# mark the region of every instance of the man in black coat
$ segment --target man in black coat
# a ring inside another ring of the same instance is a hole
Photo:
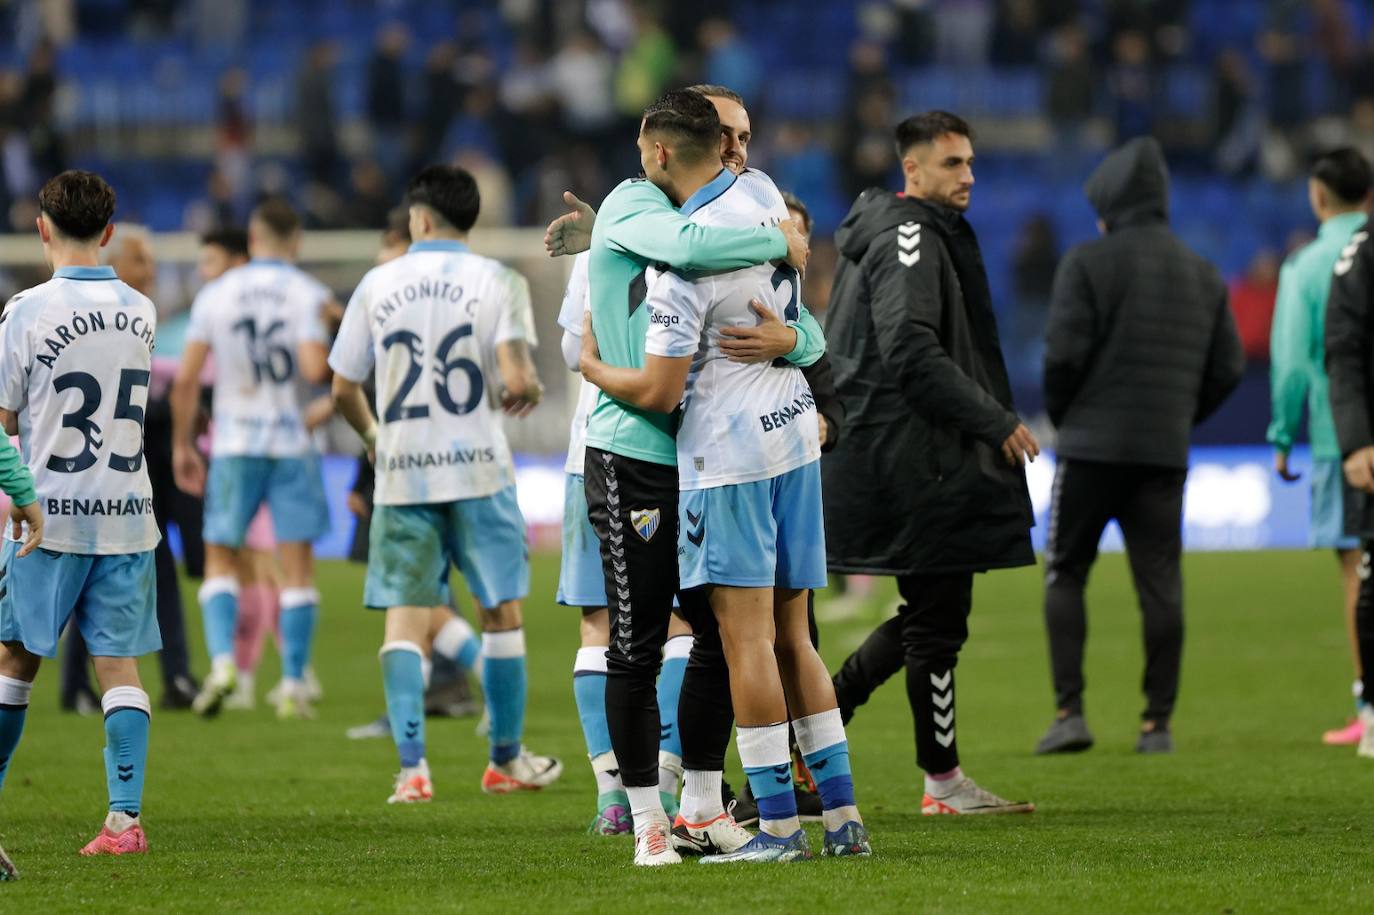
[[[1357,755],[1374,759],[1374,657],[1374,575],[1369,574],[1374,543],[1374,451],[1374,245],[1370,241],[1371,227],[1368,222],[1353,235],[1335,267],[1326,313],[1325,342],[1331,407],[1347,483],[1363,495],[1358,529],[1344,531],[1361,537],[1363,554],[1356,614],[1357,642],[1362,673],[1362,695],[1364,702],[1360,714],[1363,731]]]
[[[845,719],[887,678],[904,666],[916,733],[917,765],[926,772],[923,814],[1029,812],[1033,805],[1005,800],[982,789],[961,773],[955,737],[954,667],[967,634],[974,572],[1034,564],[1029,534],[1033,519],[1023,466],[1038,454],[1038,444],[1014,412],[983,262],[974,232],[964,217],[973,184],[971,130],[962,119],[944,112],[932,112],[903,120],[895,134],[906,181],[903,195],[872,188],[859,197],[836,235],[841,257],[825,324],[837,391],[847,414],[845,435],[822,464],[828,557],[831,571],[895,576],[905,605],[846,661],[834,681]]]
[[[1110,154],[1088,179],[1084,191],[1098,214],[1102,237],[1072,249],[1062,261],[1054,283],[1047,334],[1044,379],[1046,411],[1058,430],[1057,465],[1046,559],[1045,612],[1057,705],[1057,718],[1036,749],[1040,753],[1086,750],[1093,743],[1082,712],[1082,661],[1086,622],[1083,592],[1105,526],[1115,518],[1122,529],[1144,622],[1146,706],[1137,751],[1168,752],[1173,746],[1168,724],[1176,700],[1183,638],[1181,562],[1182,505],[1192,427],[1212,414],[1239,383],[1245,363],[1242,348],[1228,305],[1226,286],[1213,266],[1183,245],[1168,225],[1168,174],[1158,142],[1140,137]]]

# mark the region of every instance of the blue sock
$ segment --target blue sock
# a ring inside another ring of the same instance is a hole
[[[856,806],[848,746],[839,709],[833,709],[795,720],[793,724],[798,746],[819,790],[824,810]]]
[[[469,623],[461,617],[456,617],[446,622],[434,638],[432,646],[433,653],[449,659],[464,670],[471,670],[478,665],[481,654],[481,641]]]
[[[793,788],[787,723],[780,723],[757,727],[737,727],[737,745],[743,767],[758,806],[761,828],[765,828],[768,822],[788,820],[797,817],[796,799]],[[779,833],[764,829],[775,835]]]
[[[589,758],[595,758],[612,751],[605,706],[606,674],[605,647],[585,647],[578,650],[575,664],[573,684],[575,698]]]
[[[309,663],[318,611],[319,594],[312,588],[291,588],[281,591],[280,629],[282,644],[282,671],[285,678],[301,680]]]
[[[678,725],[678,704],[683,681],[693,640],[691,635],[669,638],[664,649],[664,656],[657,685],[657,692],[661,727],[660,740],[660,750],[682,758],[682,745]]]
[[[417,766],[425,756],[425,740],[423,694],[422,651],[418,645],[404,641],[394,641],[383,644],[380,654],[389,723],[402,768]]]
[[[804,755],[804,761],[815,779],[822,799],[823,809],[828,810],[839,807],[856,805],[847,741],[842,742]]]
[[[26,716],[32,683],[0,675],[0,787],[2,787],[9,763],[20,740]]]
[[[490,722],[489,740],[491,763],[498,765],[504,764],[518,756],[522,739],[527,687],[526,657],[523,629],[482,634],[482,680]]]
[[[150,717],[150,702],[146,693],[139,687],[122,686],[109,689],[102,698],[106,744],[104,751],[110,811],[119,811],[134,817],[140,814],[149,741]]]
[[[232,659],[234,650],[234,636],[238,611],[238,583],[233,577],[219,577],[206,580],[199,590],[199,598],[203,617],[205,638],[209,655],[212,661],[225,657]]]

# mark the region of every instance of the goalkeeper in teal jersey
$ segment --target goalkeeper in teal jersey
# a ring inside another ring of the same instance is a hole
[[[610,615],[605,708],[610,737],[636,825],[636,864],[664,864],[678,861],[668,842],[668,822],[659,794],[657,755],[660,722],[655,683],[677,583],[677,474],[674,418],[622,404],[601,394],[592,410],[587,426],[586,491],[590,519],[600,542]],[[697,192],[707,193],[722,171],[719,152],[720,122],[713,105],[695,92],[670,92],[647,110],[639,141],[641,154],[689,160],[691,180],[667,193],[642,178],[624,182],[605,199],[592,231],[589,273],[589,309],[605,362],[640,368],[651,314],[644,304],[647,268],[659,263],[682,269],[729,270],[785,258],[796,267],[804,266],[807,250],[799,229],[790,220],[777,228],[708,229],[693,223],[674,210]],[[585,209],[553,223],[545,243],[551,254],[576,253],[592,213]],[[797,360],[821,343],[819,328],[809,315],[800,315],[792,325],[791,350],[777,354]]]
[[[1309,203],[1321,224],[1316,240],[1291,254],[1280,274],[1271,338],[1272,421],[1266,436],[1275,449],[1275,468],[1284,481],[1295,482],[1300,476],[1289,469],[1289,454],[1306,408],[1312,461],[1309,546],[1333,549],[1340,560],[1345,598],[1345,620],[1354,656],[1357,715],[1368,697],[1359,696],[1361,673],[1355,635],[1355,620],[1361,554],[1357,532],[1360,497],[1345,481],[1332,413],[1325,364],[1325,320],[1333,270],[1353,237],[1366,221],[1365,207],[1374,178],[1369,164],[1358,150],[1350,147],[1328,151],[1314,160],[1309,177]],[[1359,742],[1363,729],[1358,716],[1345,726],[1324,732],[1323,742],[1332,745],[1352,745]]]

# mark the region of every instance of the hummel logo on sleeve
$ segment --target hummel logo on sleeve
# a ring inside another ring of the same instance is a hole
[[[1343,250],[1334,270],[1336,276],[1343,276],[1352,268],[1354,257],[1360,246],[1369,236],[1369,232],[1362,230],[1353,235],[1350,241]]]
[[[898,249],[897,256],[899,261],[903,266],[910,267],[916,264],[920,258],[920,249],[919,251],[921,224],[914,222],[908,222],[898,227],[897,245]]]

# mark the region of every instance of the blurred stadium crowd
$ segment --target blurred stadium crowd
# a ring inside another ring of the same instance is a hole
[[[1096,232],[1078,184],[1104,149],[1125,138],[1150,132],[1164,143],[1175,173],[1173,222],[1183,238],[1232,278],[1232,303],[1251,360],[1265,361],[1279,262],[1314,229],[1302,179],[1312,150],[1348,142],[1374,155],[1374,10],[1354,0],[775,0],[279,0],[0,0],[0,130],[0,206],[10,230],[31,230],[37,184],[67,165],[95,168],[120,191],[119,217],[162,231],[239,224],[263,192],[286,192],[302,207],[312,228],[381,228],[405,177],[421,162],[457,160],[480,178],[484,226],[541,226],[559,212],[564,188],[595,201],[636,167],[633,140],[639,111],[666,87],[701,81],[729,85],[747,98],[757,137],[750,160],[809,203],[822,238],[832,231],[854,195],[869,185],[899,186],[890,126],[913,111],[942,106],[968,117],[979,133],[978,202],[971,214],[983,243],[1019,400],[1037,397],[1044,315],[1059,252]],[[809,300],[823,307],[834,253],[821,241],[808,280]],[[1225,440],[1260,440],[1261,422],[1222,435]],[[1228,414],[1248,414],[1244,390]]]

